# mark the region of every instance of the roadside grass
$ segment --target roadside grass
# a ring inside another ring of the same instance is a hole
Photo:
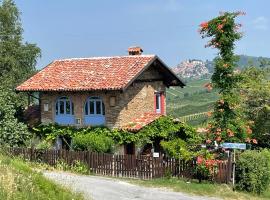
[[[259,196],[252,194],[243,192],[233,191],[232,188],[225,184],[217,184],[205,182],[201,183],[195,182],[197,181],[192,181],[188,182],[182,179],[173,178],[167,179],[169,178],[160,178],[162,179],[144,180],[136,180],[124,179],[126,180],[130,183],[134,184],[148,187],[163,188],[171,190],[177,192],[181,192],[195,195],[202,196],[216,197],[227,200],[263,200],[270,199],[270,187],[263,195]]]
[[[77,194],[73,193],[67,189],[52,182],[45,178],[42,174],[35,171],[30,168],[28,164],[17,158],[11,158],[0,154],[0,199],[11,200],[64,200],[83,200],[83,196],[81,194]]]
[[[270,187],[266,192],[259,196],[255,194],[244,192],[237,191],[233,191],[231,187],[225,184],[217,184],[204,181],[204,182],[200,183],[196,180],[189,180],[181,178],[180,179],[176,178],[162,178],[149,180],[145,180],[125,178],[114,177],[104,176],[107,178],[115,179],[133,184],[147,187],[160,188],[177,192],[182,192],[188,194],[199,196],[203,196],[214,197],[223,199],[228,200],[265,200],[270,199]],[[22,161],[18,160],[17,161],[21,167],[27,166],[27,170],[30,170],[29,166],[36,171],[42,170],[55,171],[67,171],[71,173],[84,175],[88,175],[100,177],[105,177],[100,175],[90,173],[92,172],[85,173],[84,170],[79,170],[75,168],[62,167],[65,166],[62,162],[55,168],[44,163],[28,162],[22,165]],[[19,198],[13,199],[6,199],[9,200],[14,200]],[[1,192],[1,183],[0,185],[0,194]],[[0,176],[1,174],[1,166],[0,168]],[[1,193],[0,195],[0,200],[1,199]],[[68,199],[67,197],[63,199]],[[75,200],[77,198],[72,198]],[[44,177],[41,178],[45,179]]]

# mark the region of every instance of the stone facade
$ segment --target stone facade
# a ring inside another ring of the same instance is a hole
[[[141,74],[126,90],[122,91],[101,91],[79,92],[44,92],[40,93],[41,105],[41,122],[46,124],[49,123],[53,123],[55,118],[55,105],[58,98],[65,96],[69,97],[74,104],[74,114],[76,119],[81,119],[82,124],[78,126],[83,126],[84,116],[84,111],[85,103],[88,97],[98,96],[102,99],[105,106],[105,114],[106,122],[105,126],[112,128],[121,128],[127,125],[133,119],[142,115],[147,112],[155,112],[155,92],[165,92],[166,87],[161,79],[161,75],[152,67]],[[115,98],[115,105],[110,104],[111,98]],[[43,110],[48,105],[48,111]],[[164,108],[166,108],[166,105],[164,101]],[[167,112],[164,110],[164,114]]]

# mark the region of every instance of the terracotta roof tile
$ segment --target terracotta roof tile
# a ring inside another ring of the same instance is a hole
[[[101,57],[85,58],[80,58],[57,60],[53,62],[16,88],[17,91],[78,91],[101,90],[116,90],[125,88],[131,80],[143,70],[155,57],[154,55],[136,55],[132,56]]]
[[[130,131],[138,131],[145,126],[151,123],[160,117],[164,115],[161,114],[153,113],[144,113],[142,116],[135,118],[128,124],[123,128]]]

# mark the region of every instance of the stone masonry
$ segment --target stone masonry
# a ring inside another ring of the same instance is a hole
[[[46,124],[54,122],[55,114],[55,106],[56,102],[59,97],[66,96],[70,98],[74,105],[74,114],[76,119],[81,119],[82,125],[83,127],[84,115],[84,109],[85,103],[88,97],[95,96],[101,97],[104,103],[105,107],[105,114],[106,122],[105,126],[112,128],[121,128],[127,125],[133,119],[142,115],[147,112],[155,112],[155,92],[165,92],[166,87],[161,79],[161,75],[152,67],[141,74],[126,90],[122,91],[101,91],[79,92],[44,92],[40,93],[41,105],[41,122]],[[110,105],[110,97],[114,97],[116,101],[114,106]],[[49,111],[44,111],[44,104],[48,104]],[[164,114],[167,112],[164,110]]]

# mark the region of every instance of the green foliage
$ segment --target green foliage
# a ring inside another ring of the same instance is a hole
[[[259,151],[251,150],[253,151],[249,150],[241,154],[236,164],[237,168],[236,169],[236,175],[237,189],[259,194],[261,194],[269,187],[270,181],[270,152],[267,150]]]
[[[12,100],[14,97],[11,92],[10,94],[8,90],[4,90],[4,89],[0,87],[0,144],[2,145],[4,144],[10,146],[15,146],[24,145],[26,141],[30,138],[30,134],[26,125],[18,121],[15,117],[16,110],[15,109]]]
[[[85,174],[85,175],[90,173],[89,171],[89,167],[84,163],[77,160],[78,161],[75,161],[71,167],[70,171],[71,170],[73,172],[81,174]]]
[[[184,116],[210,111],[214,109],[215,101],[219,98],[216,90],[209,91],[205,88],[205,84],[209,83],[210,79],[200,79],[198,80],[191,80],[187,82],[187,86],[183,88],[172,88],[168,89],[166,99],[167,109],[167,113],[172,116],[176,118],[180,118]],[[209,121],[209,117],[201,117],[194,119],[190,119],[185,123],[192,126],[202,126]]]
[[[20,83],[31,75],[35,70],[36,61],[40,54],[40,49],[33,44],[23,42],[22,34],[23,30],[21,26],[19,12],[16,6],[12,0],[5,0],[1,2],[0,9],[0,85],[0,143],[4,143],[11,146],[23,145],[29,137],[29,133],[26,126],[16,119],[18,108],[24,106],[26,102],[25,96],[14,92],[14,88]]]
[[[239,93],[241,94],[242,106],[247,119],[253,124],[253,132],[254,136],[258,141],[258,146],[263,147],[270,147],[270,136],[269,132],[270,128],[270,82],[269,80],[270,72],[269,68],[260,68],[250,67],[242,71],[241,75],[243,78],[239,85],[240,90]]]
[[[167,141],[163,141],[162,140],[161,145],[166,152],[169,156],[174,158],[188,160],[192,159],[193,155],[194,156],[190,150],[189,149],[187,143],[183,140],[179,138],[175,139]]]
[[[41,173],[36,172],[32,170],[29,165],[18,159],[13,159],[0,155],[0,174],[1,178],[0,185],[0,199],[7,200],[20,200],[24,199],[31,200],[58,200],[62,199],[69,200],[81,200],[84,198],[80,195],[77,195],[62,187],[54,183],[43,177]]]
[[[57,160],[55,168],[58,170],[62,171],[66,171],[70,170],[70,166],[63,160],[59,159],[61,160]]]
[[[238,57],[234,55],[235,42],[241,38],[241,33],[237,31],[242,25],[235,23],[235,18],[243,13],[238,12],[234,13],[225,12],[219,16],[207,22],[202,23],[200,31],[203,37],[210,37],[211,39],[206,46],[216,48],[219,50],[219,55],[215,60],[215,67],[212,79],[212,84],[215,89],[217,89],[220,95],[220,99],[216,102],[213,115],[213,121],[209,124],[207,137],[218,142],[243,142],[245,141],[250,142],[251,134],[249,125],[244,118],[242,110],[240,106],[240,100],[238,92],[238,84],[242,77],[235,70]]]
[[[173,122],[174,124],[173,128],[168,132],[167,131],[166,137],[163,137],[163,142],[162,140],[161,145],[167,154],[171,157],[173,157],[179,159],[189,160],[193,158],[196,154],[197,150],[197,146],[201,144],[202,140],[202,138],[196,132],[194,128],[183,123],[177,122]],[[172,125],[172,122],[168,123]],[[165,129],[164,132],[166,132]]]
[[[190,150],[190,143],[194,146],[201,143],[201,137],[196,133],[195,129],[187,125],[187,124],[176,121],[171,117],[161,117],[156,120],[136,133],[132,133],[124,130],[119,130],[115,129],[111,130],[107,128],[103,127],[99,127],[87,128],[78,129],[70,127],[65,127],[51,124],[49,125],[43,125],[33,128],[35,134],[46,139],[46,141],[50,141],[54,140],[59,136],[61,136],[73,138],[73,148],[77,150],[90,150],[100,152],[111,152],[112,150],[113,144],[124,144],[128,143],[133,142],[140,146],[142,146],[148,143],[153,143],[156,139],[163,140],[164,147],[170,147],[166,142],[167,141],[176,139],[180,139],[173,142],[175,145],[181,140],[187,143],[188,148],[186,151]],[[168,153],[171,155],[176,155],[173,151],[168,148]]]
[[[87,150],[95,152],[106,153],[110,153],[113,151],[114,141],[109,137],[104,134],[100,134],[95,132],[89,132],[86,134],[79,134],[73,137],[72,144],[72,148],[75,150]]]
[[[52,143],[49,141],[44,140],[40,142],[36,145],[36,147],[35,148],[39,150],[47,150],[52,148]]]
[[[72,165],[67,164],[64,160],[58,160],[55,167],[57,170],[66,171],[68,171],[81,174],[86,174],[84,175],[90,174],[89,167],[84,163],[78,160],[75,160],[72,164]]]
[[[35,134],[40,137],[44,138],[48,141],[52,141],[56,139],[59,136],[70,137],[70,138],[76,135],[80,130],[81,129],[76,129],[75,127],[69,126],[62,126],[55,124],[53,124],[43,125],[42,124],[32,129]]]
[[[9,88],[14,88],[17,84],[21,82],[27,78],[35,71],[35,67],[37,59],[40,55],[40,50],[35,44],[25,43],[24,44],[22,35],[23,31],[20,20],[20,13],[15,4],[12,0],[4,0],[0,6],[0,50],[1,48],[0,57],[0,77],[1,83],[6,83],[5,80],[9,79],[10,81],[8,85]]]

